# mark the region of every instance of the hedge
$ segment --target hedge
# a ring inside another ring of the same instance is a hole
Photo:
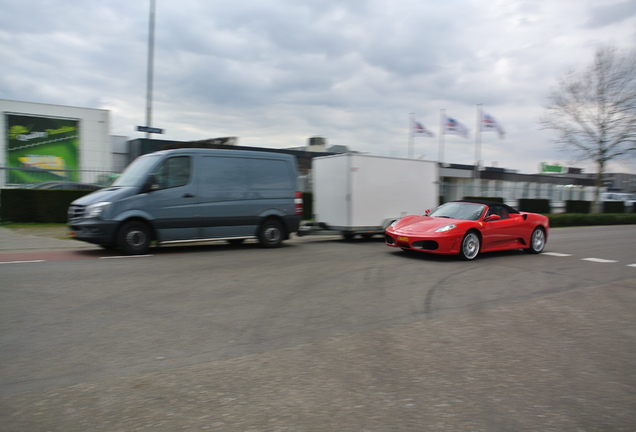
[[[562,214],[552,214],[548,215],[551,227],[591,226],[608,225],[617,225],[636,224],[636,213],[626,213],[622,214],[618,213],[581,214],[573,213],[564,213]]]
[[[548,214],[551,213],[551,208],[549,199],[533,199],[523,198],[518,200],[518,205],[517,209],[520,211],[544,214]]]
[[[591,201],[575,200],[566,200],[565,213],[582,213],[586,214],[591,212]]]
[[[2,189],[0,197],[1,201],[0,212],[0,219],[3,223],[12,222],[59,223],[66,223],[68,207],[71,202],[80,197],[92,192],[93,191],[71,190],[52,190],[30,189]]]

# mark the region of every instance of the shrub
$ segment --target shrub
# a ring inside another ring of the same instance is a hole
[[[303,195],[303,220],[309,220],[313,219],[313,193],[311,192],[304,192]]]
[[[91,192],[92,191],[60,190],[20,189],[3,189],[1,193],[2,203],[0,210],[0,219],[4,222],[25,222],[48,223],[65,223],[67,220],[67,212],[69,204],[76,199]]]
[[[544,214],[548,214],[551,212],[550,201],[547,199],[531,199],[523,198],[518,200],[518,210],[526,212],[530,212]]]
[[[575,200],[566,200],[565,213],[581,213],[585,214],[590,213],[591,209],[591,201]]]
[[[500,203],[504,203],[504,199],[501,197],[485,197],[471,196],[470,196],[462,198],[465,200],[477,200],[490,201]]]
[[[552,214],[548,216],[550,221],[550,226],[555,228],[558,227],[585,226],[613,225],[636,224],[636,214],[622,214],[616,213],[588,214],[566,213],[562,214]]]
[[[602,204],[603,213],[624,213],[626,212],[624,203],[621,201],[604,201]]]

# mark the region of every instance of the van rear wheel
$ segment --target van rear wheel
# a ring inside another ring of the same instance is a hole
[[[284,238],[285,232],[282,224],[280,221],[273,219],[269,219],[264,222],[261,226],[258,233],[258,239],[261,246],[267,248],[275,248],[280,246]]]
[[[151,234],[148,225],[140,221],[132,221],[124,223],[118,232],[117,237],[117,246],[121,249],[123,253],[130,255],[137,255],[147,253],[150,247],[151,239]]]

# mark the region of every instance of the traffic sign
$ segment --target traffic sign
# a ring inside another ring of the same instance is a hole
[[[163,133],[163,129],[145,126],[137,126],[137,131],[150,133],[161,134]]]

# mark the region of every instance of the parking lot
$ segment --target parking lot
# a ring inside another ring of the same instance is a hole
[[[636,235],[633,227],[552,229],[545,254],[533,256],[517,251],[485,255],[470,263],[452,258],[405,254],[385,246],[380,239],[346,242],[334,237],[311,237],[292,240],[280,249],[264,250],[252,243],[236,247],[220,243],[162,248],[145,257],[125,258],[65,240],[42,240],[43,247],[6,248],[0,254],[0,329],[0,413],[5,431],[151,430],[156,431],[423,431],[631,431],[636,423],[636,317],[636,256],[632,250]],[[68,253],[69,259],[27,259],[42,253]]]

